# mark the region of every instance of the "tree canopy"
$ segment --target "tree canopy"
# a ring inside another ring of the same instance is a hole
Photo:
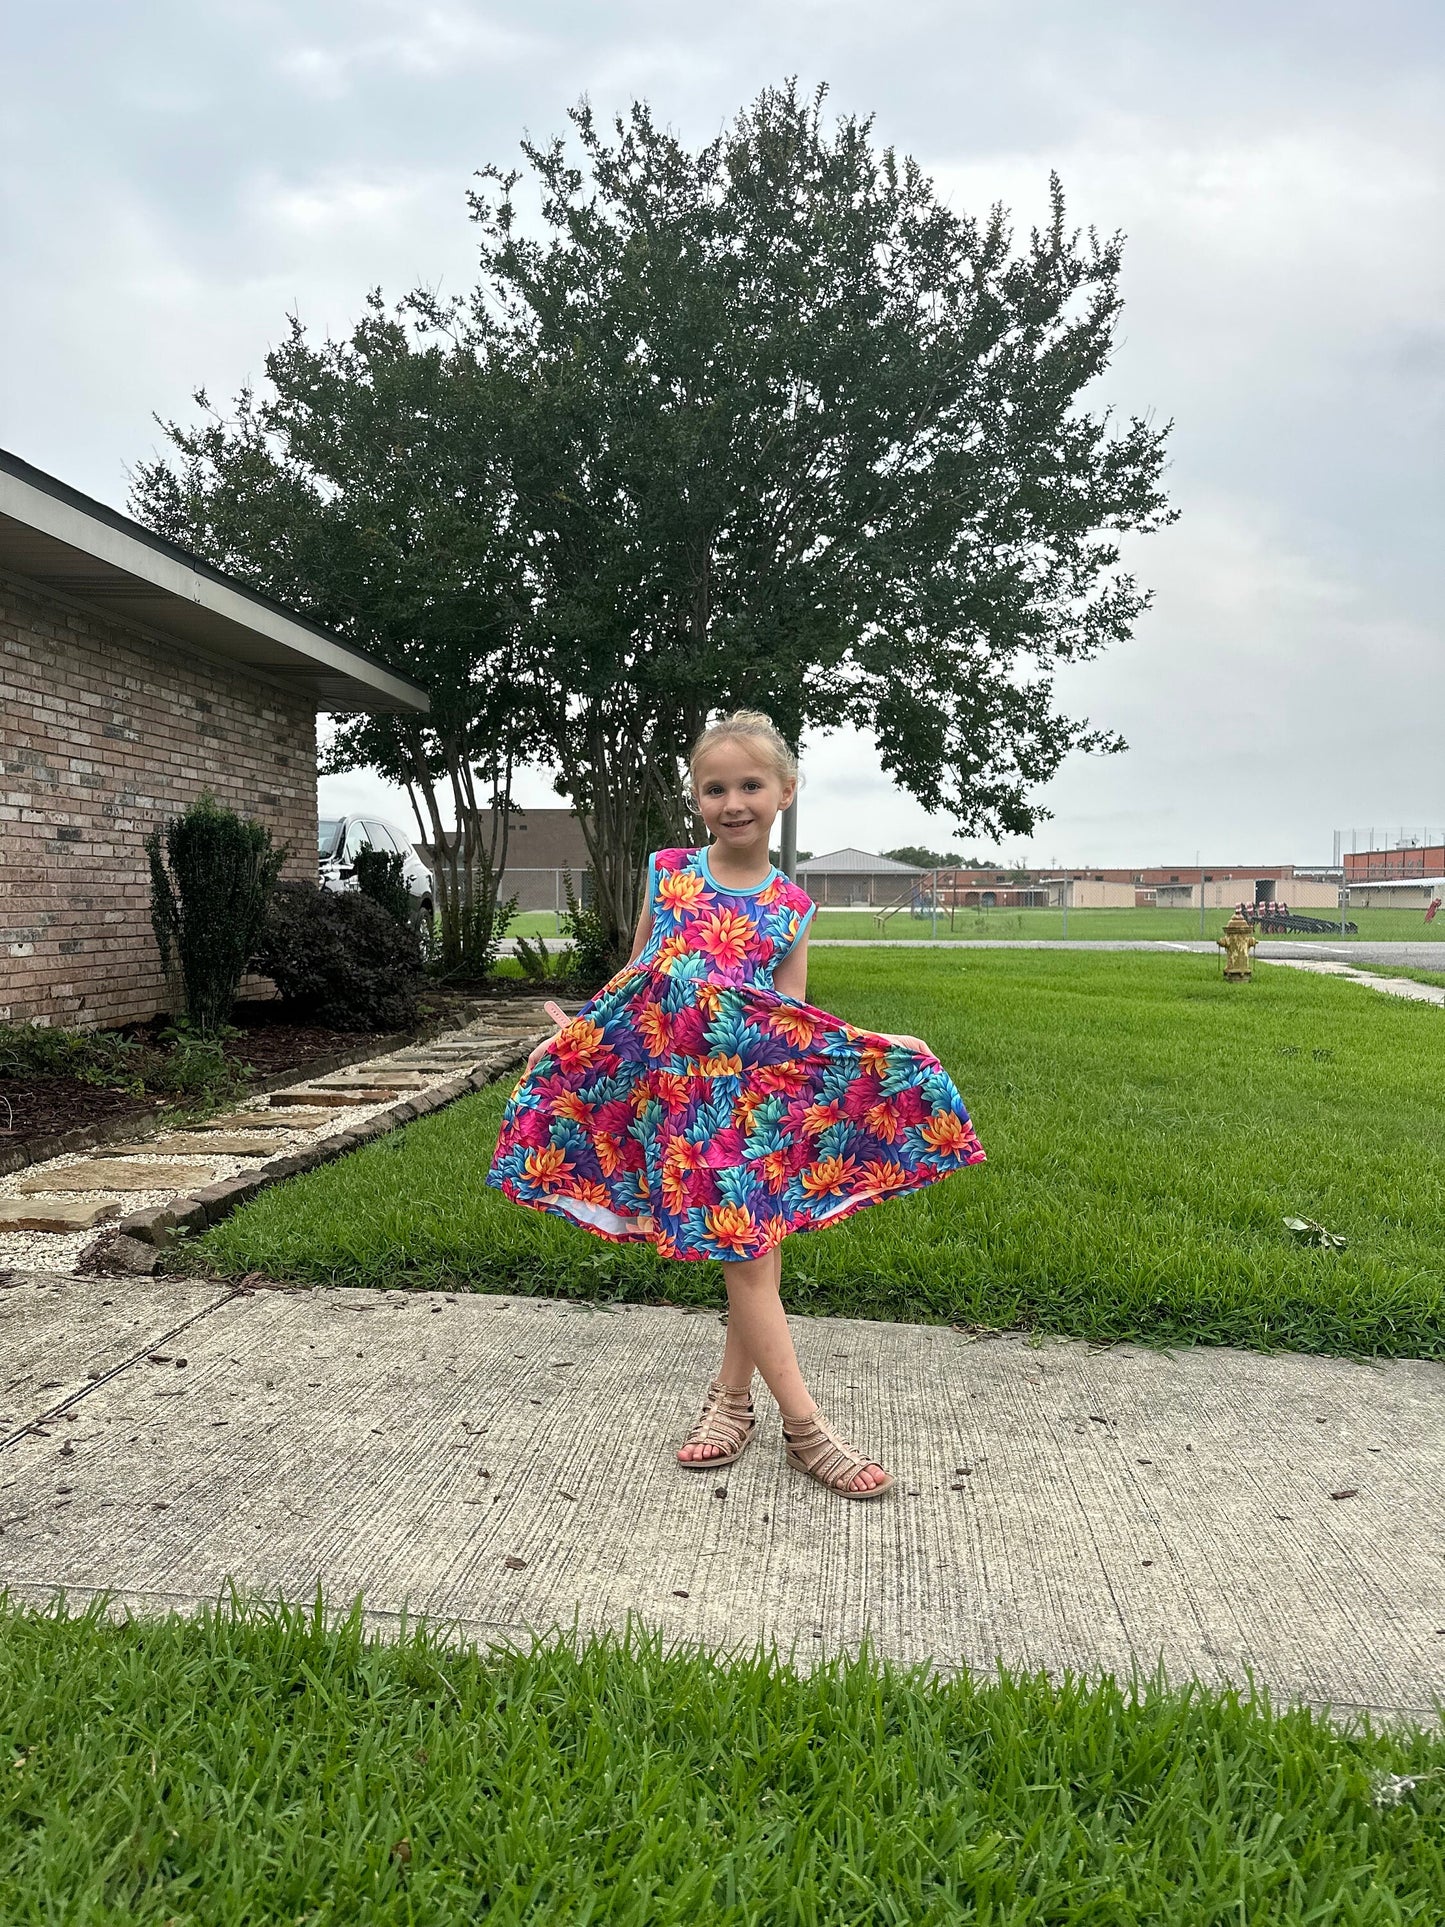
[[[1068,227],[1061,183],[1050,180],[1050,220],[1017,245],[1002,207],[978,218],[944,205],[916,162],[873,144],[871,122],[847,115],[826,126],[822,95],[768,88],[716,140],[691,149],[637,102],[606,131],[585,102],[571,112],[571,137],[522,145],[522,170],[484,169],[471,200],[482,254],[478,288],[450,304],[417,293],[388,319],[378,300],[351,345],[310,348],[298,327],[266,366],[276,397],[196,433],[170,427],[183,467],[141,469],[139,511],[321,613],[335,609],[380,652],[461,708],[455,740],[493,771],[529,754],[551,762],[588,835],[597,907],[619,947],[635,913],[642,852],[687,834],[684,751],[711,712],[744,704],[769,709],[786,733],[853,723],[876,733],[882,766],[931,813],[952,814],[959,834],[1026,834],[1042,816],[1034,792],[1072,749],[1113,751],[1119,739],[1057,707],[1055,674],[1129,634],[1148,597],[1120,561],[1118,538],[1171,520],[1161,484],[1166,429],[1085,409],[1080,396],[1108,364],[1120,307],[1121,241]],[[346,753],[373,761],[393,725],[359,725],[345,736]]]

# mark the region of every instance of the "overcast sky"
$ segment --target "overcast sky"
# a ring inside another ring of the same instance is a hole
[[[1122,339],[1098,399],[1175,423],[1169,486],[1182,520],[1133,555],[1157,599],[1129,645],[1070,675],[1066,705],[1125,733],[1128,755],[1071,761],[1045,794],[1054,819],[1009,853],[1077,863],[1322,860],[1338,826],[1445,822],[1440,449],[1445,378],[1442,9],[1426,0],[1124,4],[1124,0],[889,0],[732,0],[729,5],[332,0],[73,0],[11,13],[0,96],[4,296],[0,317],[0,443],[103,501],[126,508],[129,466],[159,446],[151,415],[190,417],[193,386],[221,400],[255,377],[292,308],[315,330],[346,331],[373,283],[395,297],[420,283],[461,291],[475,278],[465,195],[473,169],[563,127],[565,110],[584,91],[607,114],[641,94],[687,138],[706,139],[762,86],[791,74],[829,84],[836,109],[876,114],[878,138],[913,153],[955,205],[979,212],[1002,199],[1023,227],[1042,213],[1049,168],[1060,170],[1074,220],[1127,233]],[[880,775],[868,742],[838,735],[807,744],[800,842],[809,849],[955,839]],[[328,808],[382,801],[373,778],[325,779]],[[518,800],[557,802],[539,773]]]

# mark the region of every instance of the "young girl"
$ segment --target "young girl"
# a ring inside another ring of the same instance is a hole
[[[786,1236],[840,1220],[865,1206],[910,1192],[985,1158],[962,1099],[926,1044],[914,1037],[867,1033],[806,1003],[807,933],[815,905],[768,861],[770,832],[797,787],[796,760],[768,716],[741,710],[703,731],[689,758],[694,798],[712,840],[706,848],[660,850],[650,858],[648,893],[628,964],[531,1056],[508,1105],[488,1182],[518,1203],[560,1216],[613,1241],[648,1241],[668,1259],[721,1261],[729,1308],[721,1366],[677,1458],[689,1469],[714,1469],[737,1460],[756,1430],[751,1386],[756,1369],[779,1406],[788,1459],[847,1499],[874,1499],[893,1487],[893,1477],[831,1429],[805,1389],[780,1297],[781,1245]]]

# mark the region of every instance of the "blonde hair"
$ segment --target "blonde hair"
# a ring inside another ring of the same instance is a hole
[[[692,745],[688,759],[689,779],[695,782],[697,761],[708,751],[724,741],[748,740],[760,746],[781,783],[798,782],[798,762],[795,754],[770,717],[764,712],[744,709],[733,712],[706,727]]]

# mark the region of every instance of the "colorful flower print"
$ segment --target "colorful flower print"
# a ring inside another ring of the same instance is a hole
[[[809,924],[814,908],[804,892],[775,870],[757,891],[726,890],[714,881],[704,851],[658,851],[650,866],[653,931],[640,959],[619,972],[559,1034],[509,1100],[488,1181],[518,1203],[567,1219],[604,1239],[650,1242],[667,1259],[737,1261],[770,1252],[788,1235],[840,1220],[871,1204],[916,1190],[985,1159],[963,1101],[938,1062],[773,990],[773,972]]]

